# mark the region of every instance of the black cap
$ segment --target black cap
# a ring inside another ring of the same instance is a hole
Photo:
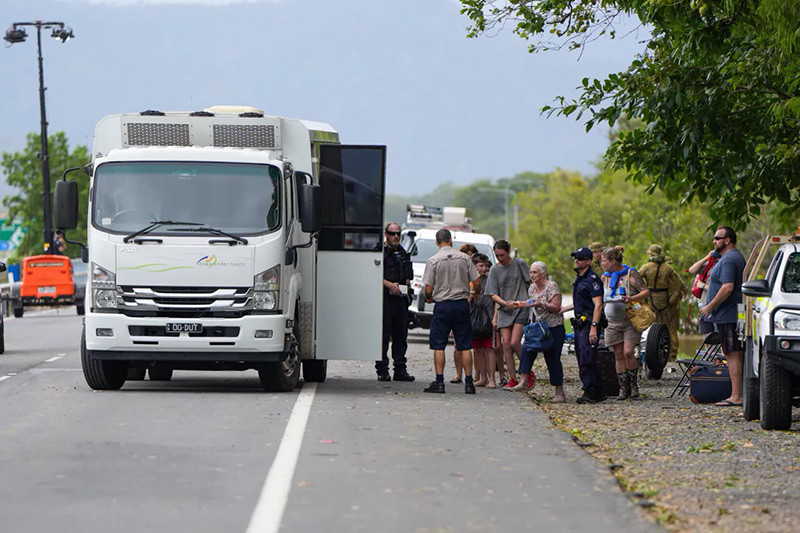
[[[571,253],[571,257],[572,256],[577,259],[593,259],[593,252],[587,247],[583,247]]]

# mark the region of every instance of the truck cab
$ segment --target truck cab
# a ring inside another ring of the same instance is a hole
[[[745,297],[745,348],[743,366],[744,417],[748,420],[759,419],[763,429],[788,429],[791,425],[792,406],[800,406],[800,235],[785,236],[770,236],[763,239],[755,246],[746,267],[742,291]],[[770,263],[764,262],[772,252]]]
[[[268,115],[254,107],[218,106],[195,112],[146,112],[109,115],[96,124],[92,153],[86,255],[88,264],[86,317],[82,338],[82,365],[87,383],[94,389],[119,389],[127,379],[171,379],[173,370],[256,370],[266,391],[289,391],[296,387],[302,369],[306,381],[325,381],[328,359],[374,360],[381,347],[382,252],[375,250],[382,234],[385,157],[384,146],[342,145],[337,132],[328,124]],[[77,209],[76,183],[64,180],[56,183],[56,225],[63,229],[75,228]],[[348,302],[348,314],[337,311],[343,299]],[[359,324],[359,336],[346,333]]]

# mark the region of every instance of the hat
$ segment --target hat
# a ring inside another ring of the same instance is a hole
[[[571,257],[572,256],[577,259],[592,259],[593,255],[592,251],[587,247],[583,247],[571,253]]]
[[[602,251],[604,247],[603,243],[596,241],[594,242],[593,242],[589,245],[588,249],[593,252],[598,251]]]
[[[651,244],[647,250],[647,253],[648,257],[652,257],[657,256],[662,254],[662,249],[660,245],[656,244]]]

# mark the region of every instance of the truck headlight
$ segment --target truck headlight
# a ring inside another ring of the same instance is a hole
[[[796,314],[780,310],[774,314],[774,324],[776,330],[789,331],[800,331],[800,314]]]
[[[91,263],[91,284],[92,290],[93,306],[99,309],[117,309],[117,296],[115,278],[115,274],[105,269],[94,263]]]
[[[277,265],[255,276],[253,286],[254,290],[253,305],[254,310],[263,310],[272,311],[278,308],[280,284],[280,265]]]

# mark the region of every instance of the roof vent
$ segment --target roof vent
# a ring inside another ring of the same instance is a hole
[[[191,112],[189,116],[196,117],[213,117],[214,115],[215,114],[207,111],[194,111],[196,112]]]
[[[157,110],[147,110],[145,111],[140,112],[141,117],[142,116],[165,116],[165,113]]]
[[[245,112],[239,114],[239,117],[246,118],[263,118],[264,114],[263,113],[253,112]]]

